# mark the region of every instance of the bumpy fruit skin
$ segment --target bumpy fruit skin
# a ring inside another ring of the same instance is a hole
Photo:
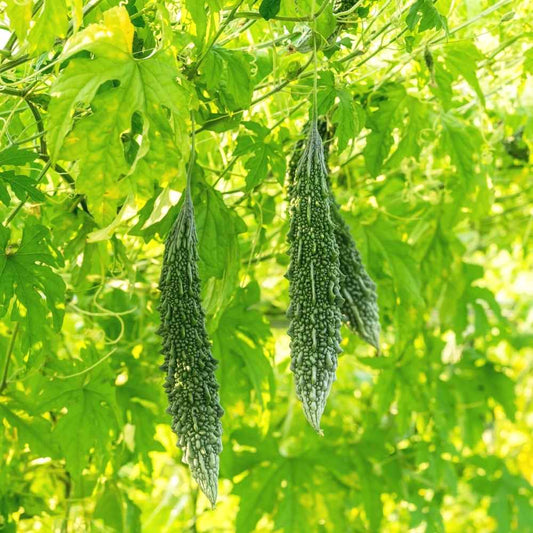
[[[290,264],[287,276],[290,282],[290,305],[287,313],[290,320],[289,334],[291,338],[291,369],[295,375],[296,393],[302,403],[305,416],[316,431],[321,433],[320,420],[335,377],[337,357],[340,352],[341,298],[339,290],[340,278],[339,253],[334,234],[334,226],[331,216],[331,204],[328,188],[328,181],[322,142],[314,122],[310,127],[306,145],[300,158],[290,190],[290,228],[288,236],[290,247]]]
[[[335,229],[335,237],[339,250],[340,269],[341,273],[340,290],[343,301],[341,305],[342,319],[354,333],[358,334],[364,341],[375,347],[379,351],[379,345],[380,327],[376,285],[367,273],[349,227],[343,218],[339,207],[333,195],[330,181],[328,176],[328,187],[331,203],[331,214]],[[297,166],[303,150],[304,140],[299,140],[296,144],[289,163],[288,182],[289,202],[293,192]],[[317,128],[324,142],[324,156],[327,167],[328,149],[331,140],[331,131],[328,127],[327,120],[318,120]]]
[[[341,287],[340,291],[343,298],[342,311],[344,320],[352,331],[356,333],[365,341],[380,351],[379,340],[380,331],[379,310],[377,303],[377,294],[376,285],[365,270],[360,254],[351,235],[349,227],[342,217],[339,207],[332,208],[332,217],[335,224],[335,237],[339,248],[340,258],[340,269],[342,274]]]
[[[167,412],[172,415],[172,429],[178,436],[177,445],[183,450],[183,462],[189,465],[192,475],[213,506],[216,502],[219,466],[219,455],[222,450],[221,436],[222,428],[220,420],[223,410],[219,403],[218,386],[215,376],[217,362],[212,356],[205,325],[205,315],[201,303],[198,267],[197,238],[192,200],[187,190],[181,210],[166,240],[162,271],[159,286],[161,293],[160,305],[161,325],[159,331],[162,339],[164,362],[161,368],[167,373],[164,387],[168,397],[169,406]]]

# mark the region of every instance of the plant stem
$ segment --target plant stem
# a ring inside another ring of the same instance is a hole
[[[244,47],[235,48],[232,50],[242,51],[246,51],[251,49],[255,50],[267,48],[274,46],[278,44],[286,41],[300,34],[299,32],[292,32],[292,33],[284,35],[275,39],[268,41],[262,42],[256,45],[252,44]]]
[[[225,29],[234,18],[237,10],[244,1],[245,0],[239,0],[232,9],[227,17],[221,24],[217,32],[211,42],[207,48],[200,57],[196,63],[195,69],[197,71],[209,52],[220,37]]]
[[[317,30],[316,17],[313,22],[313,52],[312,56],[313,62],[313,96],[312,119],[315,128],[316,127],[318,114],[318,65],[317,42]],[[312,6],[312,10],[314,13],[315,5],[315,0],[313,0]]]
[[[278,85],[273,89],[264,95],[261,96],[251,102],[251,106],[252,106],[262,101],[276,93],[280,91],[292,82],[299,78],[300,74],[304,72],[309,65],[313,62],[313,55],[303,66],[299,68],[295,76],[288,79]]]
[[[434,44],[443,41],[451,35],[482,19],[486,16],[492,13],[502,7],[513,2],[513,0],[500,0],[500,1],[488,8],[483,11],[476,16],[471,19],[466,21],[458,26],[449,30],[446,35],[442,36],[431,41],[429,44]]]
[[[10,223],[15,217],[25,204],[29,198],[29,195],[27,194],[24,200],[22,200],[19,204],[10,214],[4,222],[4,227],[7,227]],[[51,162],[49,160],[43,167],[38,178],[37,177],[36,184],[38,184],[42,180],[47,172],[51,166]]]
[[[283,82],[278,85],[273,89],[264,95],[257,98],[251,102],[250,107],[255,105],[266,99],[276,93],[280,91],[288,85],[301,77],[301,75],[305,70],[313,61],[313,56],[303,66],[299,68],[295,75],[292,77],[287,79]],[[218,120],[231,116],[231,114],[227,113],[226,114],[218,116],[217,119]],[[195,130],[196,135],[197,134],[205,130],[204,126],[203,126]],[[243,113],[241,111],[237,113]]]
[[[21,97],[25,102],[33,115],[38,132],[38,134],[26,140],[39,139],[40,143],[40,151],[39,158],[49,164],[50,159],[45,138],[45,134],[44,123],[40,112],[35,104],[30,99],[31,86],[24,91],[20,91],[3,87],[0,90],[0,92]],[[60,176],[66,182],[74,188],[75,181],[68,171],[58,164],[54,164],[54,169]],[[87,214],[90,214],[85,198],[82,196],[79,201],[80,201],[83,209]],[[22,143],[14,143],[18,145]]]
[[[18,66],[25,63],[26,62],[30,59],[30,56],[26,55],[24,55],[19,58],[13,60],[6,63],[0,67],[0,73],[2,73]]]
[[[19,330],[19,322],[15,322],[9,345],[6,353],[6,357],[1,381],[0,382],[0,395],[7,385],[7,380],[11,356],[13,352],[16,338]]]
[[[330,0],[325,0],[321,5],[317,12],[312,15],[305,17],[293,17],[279,16],[275,16],[270,20],[275,20],[289,22],[312,22],[318,18],[322,13],[330,2]],[[252,11],[244,11],[242,12],[235,13],[234,18],[263,19],[262,15],[258,12]]]
[[[191,198],[191,184],[194,166],[196,158],[195,137],[195,124],[194,115],[193,111],[190,112],[191,126],[191,143],[190,156],[188,164],[186,180],[186,193],[189,199]]]

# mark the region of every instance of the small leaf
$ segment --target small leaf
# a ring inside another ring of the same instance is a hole
[[[197,0],[186,0],[185,5],[191,16],[193,20],[196,27],[196,34],[199,40],[203,41],[205,37],[207,26],[207,13],[204,2],[201,2]]]
[[[420,33],[432,28],[438,30],[443,29],[448,30],[446,17],[442,16],[434,5],[432,0],[417,0],[411,7],[406,19],[406,23],[409,29],[412,30],[419,24],[418,29]]]
[[[533,73],[533,47],[530,47],[524,54],[524,60],[523,67],[525,74],[526,72]]]
[[[392,133],[395,126],[395,119],[399,111],[403,105],[407,94],[403,86],[394,84],[387,87],[378,104],[378,109],[371,114],[368,118],[368,125],[372,130],[370,134],[367,138],[364,154],[367,169],[373,177],[378,176],[381,170],[384,161],[388,155],[393,144]]]
[[[68,10],[65,0],[44,0],[42,7],[34,17],[34,24],[30,29],[27,39],[28,43],[28,50],[30,54],[37,54],[48,51],[53,47],[56,39],[65,37],[68,29]]]
[[[20,42],[24,42],[27,32],[29,28],[32,16],[32,0],[7,0],[6,13],[9,17],[10,25]]]
[[[276,16],[279,13],[281,5],[281,0],[263,0],[259,8],[259,12],[265,20],[269,20]]]
[[[22,149],[15,145],[3,149],[0,152],[0,166],[21,166],[27,163],[34,161],[38,156],[35,152],[30,150]]]
[[[222,105],[231,111],[237,111],[247,108],[251,102],[253,90],[253,83],[251,71],[252,56],[244,52],[225,49],[214,45],[207,55],[201,71],[201,76],[209,90],[217,92]]]
[[[339,152],[342,152],[348,145],[349,141],[354,139],[357,134],[361,131],[364,119],[364,113],[360,105],[355,103],[350,93],[347,90],[343,89],[336,92],[339,99],[338,107],[333,114],[332,119],[333,123],[336,124],[335,134],[338,139],[338,144]]]
[[[43,202],[45,198],[44,194],[38,189],[36,187],[36,181],[28,176],[22,175],[18,175],[13,171],[0,173],[0,199],[5,205],[9,205],[9,195],[2,183],[2,181],[8,184],[18,199],[22,201],[26,199],[26,194],[30,200],[37,202]]]
[[[16,248],[9,244],[9,230],[0,225],[0,317],[7,312],[14,297],[15,301],[11,313],[11,320],[22,322],[24,329],[24,349],[28,349],[32,344],[45,338],[44,331],[49,320],[48,315],[52,314],[52,324],[55,331],[59,331],[63,322],[65,284],[62,278],[52,270],[62,262],[50,245],[51,237],[48,229],[30,219],[24,228],[20,245]]]
[[[446,65],[450,71],[455,76],[462,76],[477,94],[482,105],[485,105],[485,97],[482,90],[476,73],[477,69],[477,64],[479,60],[483,59],[483,56],[477,48],[472,42],[458,42],[445,46]]]
[[[478,182],[476,175],[475,162],[476,155],[480,153],[479,149],[481,142],[479,131],[473,126],[465,122],[455,115],[451,113],[446,113],[441,115],[441,119],[444,133],[442,137],[442,141],[445,148],[457,170],[457,173],[460,179],[459,185],[466,190],[472,190]]]

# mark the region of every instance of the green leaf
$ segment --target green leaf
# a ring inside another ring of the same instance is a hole
[[[233,153],[234,157],[251,154],[247,159],[244,165],[248,172],[246,178],[246,191],[256,188],[267,177],[269,167],[272,171],[272,174],[283,177],[285,172],[285,160],[282,156],[281,147],[275,143],[266,141],[265,138],[269,133],[268,129],[256,123],[250,122],[246,122],[246,127],[251,130],[255,131],[256,135],[251,136],[247,134],[243,134],[239,136],[237,145]]]
[[[533,47],[530,47],[524,54],[524,61],[523,66],[524,72],[528,72],[533,74]]]
[[[34,17],[34,24],[31,28],[27,38],[28,43],[27,48],[30,54],[38,54],[49,51],[53,46],[57,39],[66,37],[68,26],[68,10],[65,0],[44,0],[42,7]]]
[[[466,190],[472,190],[478,182],[476,175],[475,164],[477,157],[479,157],[481,140],[478,130],[473,126],[466,123],[452,113],[446,113],[441,115],[441,120],[443,128],[442,144],[456,168],[458,176],[460,180],[459,184]]]
[[[401,240],[392,226],[381,217],[375,223],[365,229],[371,251],[380,256],[385,260],[389,267],[393,279],[396,292],[400,302],[412,304],[418,307],[423,307],[424,301],[421,294],[420,279],[418,275],[418,268],[411,252],[409,245]]]
[[[418,30],[420,33],[432,28],[437,30],[444,29],[447,31],[447,19],[439,13],[432,0],[417,0],[411,7],[407,16],[406,23],[409,29],[412,30],[418,25]]]
[[[462,76],[477,94],[482,105],[485,106],[485,97],[482,90],[476,73],[477,69],[477,63],[484,57],[473,43],[469,41],[466,42],[457,42],[447,45],[444,50],[446,61],[446,65],[451,73],[455,76]]]
[[[395,120],[398,113],[404,104],[407,94],[403,86],[394,84],[386,87],[378,103],[378,109],[369,116],[367,126],[371,128],[371,132],[367,138],[364,154],[367,169],[373,177],[378,176],[382,167],[384,161],[388,155],[393,143],[392,132],[395,126]]]
[[[117,403],[121,412],[127,414],[133,435],[127,443],[129,450],[138,457],[143,459],[144,464],[149,468],[151,464],[149,453],[153,451],[165,451],[159,442],[155,440],[157,424],[164,415],[161,409],[161,396],[163,392],[159,377],[155,374],[147,380],[147,373],[152,371],[150,365],[142,364],[146,362],[134,358],[125,353],[121,359],[121,365],[127,368],[127,381],[116,387]]]
[[[506,488],[503,484],[492,499],[489,508],[489,514],[496,519],[497,527],[494,533],[505,533],[511,530],[511,513],[512,515],[511,502]]]
[[[238,232],[242,229],[239,217],[231,210],[225,204],[220,193],[204,182],[199,180],[193,195],[199,244],[200,266],[201,279],[206,280],[211,277],[221,278],[228,265],[228,260],[232,261],[236,259],[228,257],[229,244],[236,240]]]
[[[252,56],[244,52],[225,49],[218,46],[213,46],[207,55],[201,71],[202,78],[205,82],[209,90],[216,92],[223,107],[231,111],[237,111],[247,108],[250,104],[252,98],[253,88],[253,83],[251,75],[251,70]]]
[[[12,28],[21,43],[25,40],[29,28],[32,15],[32,0],[6,0],[7,3],[6,8],[6,13],[9,18],[11,28]]]
[[[270,330],[261,313],[255,307],[259,300],[259,287],[255,282],[243,289],[239,289],[232,303],[224,312],[219,322],[218,327],[212,336],[214,344],[213,349],[215,356],[219,361],[219,371],[221,387],[220,392],[223,406],[231,405],[254,392],[256,401],[263,405],[263,395],[268,392],[273,395],[275,387],[274,376],[270,363],[265,354],[265,345],[270,335]]]
[[[93,447],[96,453],[95,458],[97,468],[102,468],[108,457],[108,448],[118,432],[119,423],[114,384],[115,377],[109,367],[109,361],[99,361],[107,354],[98,352],[92,347],[81,351],[81,360],[73,360],[65,363],[55,362],[55,369],[60,377],[44,379],[42,383],[42,393],[39,398],[39,407],[41,411],[56,410],[59,416],[52,434],[55,441],[60,448],[66,460],[68,471],[77,479],[88,463],[90,451]],[[64,408],[68,409],[65,413],[59,414]]]
[[[381,501],[382,482],[373,471],[372,464],[363,457],[357,457],[355,460],[356,467],[361,484],[361,493],[366,516],[369,523],[369,531],[379,531],[382,518],[383,518],[383,505]]]
[[[201,2],[197,0],[185,0],[185,7],[190,13],[196,27],[196,35],[201,43],[205,38],[207,26],[207,11],[205,6],[205,2]]]
[[[32,200],[36,202],[43,202],[45,198],[44,194],[36,188],[36,180],[24,175],[17,175],[14,171],[0,172],[0,200],[7,206],[10,204],[10,198],[6,186],[8,184],[15,195],[19,200],[23,201],[26,199],[26,195]]]
[[[334,103],[337,92],[335,85],[335,78],[333,73],[329,71],[319,73],[317,99],[317,111],[318,115],[324,115],[327,113]]]
[[[164,156],[152,154],[157,159],[180,160],[182,148],[181,135],[189,109],[195,106],[193,97],[183,80],[178,85],[179,72],[174,56],[168,51],[157,51],[146,59],[136,59],[132,54],[133,29],[124,6],[105,11],[103,23],[91,25],[70,39],[63,50],[63,58],[68,58],[82,51],[92,52],[94,59],[74,57],[52,88],[48,119],[48,142],[52,159],[61,157],[79,162],[79,174],[76,185],[79,191],[87,196],[91,211],[98,222],[108,224],[114,219],[118,205],[136,185],[129,176],[135,169],[136,162],[148,153],[152,142],[159,152],[164,151]],[[133,118],[137,112],[142,118],[142,141],[133,162],[127,160],[121,135],[131,129]],[[73,121],[73,113],[77,106],[92,103],[91,114],[76,121],[71,133],[66,137]],[[161,178],[156,174],[157,168],[144,167],[152,182]],[[165,117],[166,108],[173,114],[172,129]]]
[[[504,410],[506,415],[510,420],[514,420],[516,412],[514,382],[504,373],[497,370],[491,363],[487,363],[480,369],[483,374],[480,378],[486,384],[488,394],[497,402],[501,405]]]
[[[283,470],[282,493],[279,497],[279,507],[276,514],[276,529],[298,533],[305,533],[308,529],[308,525],[313,519],[313,511],[305,504],[306,500],[304,490],[302,490],[313,476],[313,465],[301,460],[292,459],[287,461]]]
[[[409,96],[406,97],[405,104],[408,120],[407,124],[403,128],[405,132],[402,137],[396,149],[387,161],[387,166],[391,168],[397,167],[405,157],[413,157],[418,160],[421,152],[422,144],[420,137],[422,131],[428,127],[429,112],[428,106],[416,98]]]
[[[21,166],[27,163],[33,162],[37,157],[37,153],[31,150],[23,149],[19,148],[17,145],[13,145],[6,148],[0,151],[0,166]]]
[[[259,8],[259,12],[264,19],[269,20],[274,17],[279,13],[281,5],[281,0],[262,0]]]
[[[270,147],[264,143],[258,143],[253,156],[246,161],[245,166],[247,173],[246,183],[247,185],[246,189],[251,190],[261,183],[267,176],[268,164],[270,149]]]
[[[333,13],[333,3],[329,2],[316,20],[316,31],[320,37],[318,40],[318,46],[325,46],[328,42],[328,38],[332,35],[335,30],[337,26],[337,20]],[[316,6],[315,14],[319,9],[321,3],[317,1]]]
[[[117,533],[141,533],[141,523],[140,519],[141,513],[140,509],[130,500],[126,492],[122,491],[117,485],[110,480],[107,480],[104,490],[97,501],[93,516],[96,519],[102,519],[107,526]]]
[[[51,438],[51,425],[49,421],[39,416],[29,416],[26,412],[26,406],[19,404],[16,400],[12,400],[5,404],[0,404],[0,411],[2,419],[15,429],[18,434],[18,442],[22,445],[27,444],[32,452],[43,457],[58,457],[58,450]]]
[[[44,227],[29,219],[24,228],[22,239],[18,247],[9,244],[10,231],[6,228],[0,226],[0,316],[5,314],[14,300],[11,315],[12,320],[22,322],[24,329],[24,348],[29,348],[32,344],[45,338],[44,332],[50,312],[54,330],[59,331],[63,322],[65,284],[62,279],[53,269],[62,263],[58,254],[52,255],[51,239],[50,232]]]
[[[285,461],[282,461],[281,464],[260,466],[254,469],[241,481],[235,487],[235,492],[241,499],[239,509],[236,520],[236,533],[247,533],[255,530],[256,524],[264,514],[272,511],[277,499],[277,494],[284,475]]]
[[[338,139],[338,148],[340,153],[343,152],[348,145],[349,141],[354,139],[361,130],[364,123],[364,112],[360,104],[354,102],[352,95],[345,89],[337,90],[337,95],[339,99],[337,108],[333,114],[332,119],[333,123],[336,124],[335,133]]]

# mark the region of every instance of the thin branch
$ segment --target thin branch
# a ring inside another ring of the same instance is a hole
[[[434,44],[442,41],[446,39],[451,35],[461,30],[491,14],[495,11],[508,4],[513,3],[513,0],[500,0],[500,1],[488,8],[483,11],[473,18],[468,20],[456,27],[448,31],[446,35],[442,36],[431,41],[429,44]]]
[[[34,118],[39,135],[35,137],[38,138],[40,142],[40,149],[39,158],[46,163],[50,163],[50,158],[48,154],[47,144],[45,138],[45,132],[43,119],[37,107],[29,98],[29,94],[27,92],[23,92],[18,95],[24,99]],[[75,186],[75,181],[68,171],[60,165],[56,163],[53,168],[65,182],[74,188]],[[90,211],[88,209],[87,203],[84,197],[80,196],[79,202],[86,213],[90,215]]]
[[[40,113],[35,105],[29,100],[24,97],[24,99],[34,118],[37,128],[38,132],[42,134],[39,140],[40,142],[40,151],[41,155],[47,155],[47,146],[44,134],[44,124]]]
[[[273,89],[264,95],[261,96],[251,102],[251,106],[255,105],[283,89],[292,82],[299,78],[300,76],[313,61],[313,56],[311,56],[309,60],[301,67],[297,71],[295,76],[287,79],[283,82],[278,85]]]
[[[232,34],[231,34],[225,39],[220,42],[220,46],[223,46],[229,42],[230,42],[235,39],[242,33],[246,31],[253,25],[258,21],[254,19],[255,20],[249,20],[246,22],[240,27]]]
[[[10,70],[29,61],[32,58],[28,55],[24,55],[16,59],[15,59],[4,64],[4,65],[0,66],[0,73],[2,73]]]
[[[15,322],[14,328],[11,337],[9,345],[6,353],[6,357],[3,370],[2,377],[0,384],[0,394],[3,392],[7,385],[7,380],[11,356],[13,352],[16,338],[19,330],[19,322]]]
[[[26,94],[25,91],[20,90],[11,88],[4,86],[0,86],[0,93],[5,94],[12,96],[15,96],[24,98]]]
[[[291,32],[293,33],[286,34],[273,40],[262,42],[258,44],[250,44],[244,47],[232,48],[232,50],[239,51],[246,51],[251,49],[255,50],[267,48],[271,47],[288,40],[295,36],[300,35],[300,32]]]
[[[4,222],[4,227],[7,227],[26,203],[29,198],[29,194],[27,194],[24,200],[22,200],[19,204],[11,213]],[[46,173],[52,165],[49,160],[43,167],[38,178],[37,177],[36,184],[37,184],[43,179]]]
[[[220,26],[217,32],[211,42],[207,48],[200,57],[196,63],[195,70],[197,71],[207,56],[207,55],[224,31],[225,29],[234,18],[237,10],[244,1],[245,0],[239,0],[232,9],[227,17]]]
[[[314,14],[306,17],[297,17],[275,16],[270,19],[275,20],[289,22],[312,22],[318,18],[323,12],[330,3],[330,0],[325,0]],[[234,15],[234,18],[261,19],[263,19],[262,15],[258,12],[254,11],[242,11],[244,12],[239,12]]]
[[[53,378],[58,379],[65,380],[80,376],[92,370],[103,362],[108,358],[115,352],[116,352],[117,348],[114,348],[100,359],[93,364],[86,368],[78,372],[68,375],[54,375]]]
[[[257,98],[251,102],[250,107],[251,107],[261,102],[267,98],[280,91],[284,89],[286,86],[300,78],[302,74],[311,63],[313,60],[312,56],[302,67],[301,66],[293,77],[287,79],[283,82],[278,85],[273,89],[264,95]],[[215,119],[218,121],[231,116],[231,114],[227,113],[219,116]],[[196,134],[206,130],[205,125],[195,130]],[[213,124],[214,120],[208,123]],[[243,113],[240,111],[236,113]]]

